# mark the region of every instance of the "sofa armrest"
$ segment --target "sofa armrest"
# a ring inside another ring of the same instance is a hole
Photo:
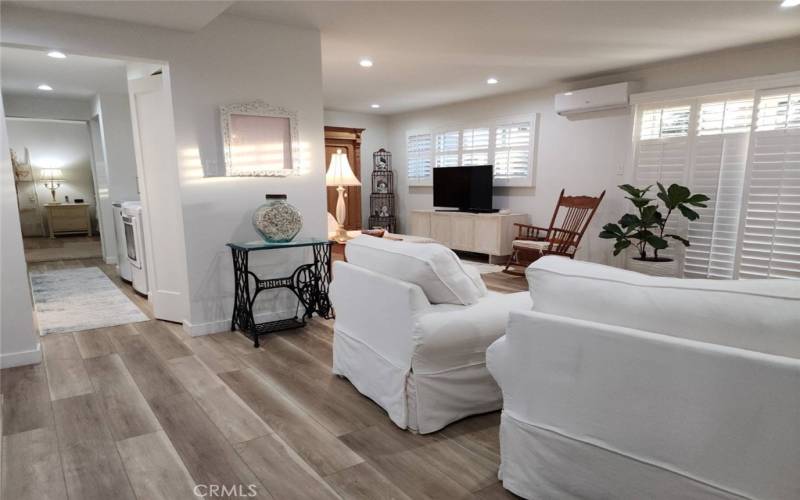
[[[530,310],[532,306],[530,295],[526,292],[520,292],[509,294],[491,292],[486,296],[481,298],[478,303],[467,306],[460,306],[448,304],[435,305],[418,314],[414,337],[415,348],[414,357],[414,370],[419,373],[430,373],[462,366],[485,363],[487,347],[504,334],[510,311]]]
[[[721,485],[755,498],[797,498],[800,493],[797,477],[800,461],[800,360],[608,325],[533,312],[513,312],[510,317],[505,346],[497,346],[497,365],[504,364],[514,377],[501,376],[505,414],[520,421],[650,463],[713,484]]]
[[[329,293],[336,315],[334,329],[366,345],[397,367],[410,367],[413,350],[413,332],[416,315],[431,307],[422,289],[416,285],[379,274],[339,260],[333,264],[333,279]]]
[[[508,347],[505,334],[490,345],[486,353],[486,365],[488,370],[502,390],[510,375],[510,369]]]

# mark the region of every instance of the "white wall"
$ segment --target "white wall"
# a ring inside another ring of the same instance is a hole
[[[20,117],[50,119],[73,120],[84,121],[91,118],[91,109],[90,100],[86,99],[46,96],[48,95],[33,95],[8,93],[3,95],[6,117]]]
[[[372,154],[382,148],[389,150],[388,143],[388,118],[383,115],[324,110],[324,125],[365,129],[362,135],[361,158],[362,204],[362,227],[367,228],[369,213],[369,196],[371,189],[371,174],[373,170],[373,163]]]
[[[572,121],[554,114],[553,95],[562,91],[621,81],[639,81],[641,91],[651,91],[797,70],[800,59],[800,40],[709,54],[585,81],[503,95],[391,116],[389,122],[389,141],[398,173],[399,212],[401,216],[401,230],[407,227],[409,210],[432,208],[432,187],[407,187],[406,173],[405,136],[407,130],[427,129],[476,119],[540,113],[537,148],[535,188],[495,188],[494,207],[529,213],[532,223],[545,226],[549,223],[559,192],[563,187],[570,194],[599,194],[603,189],[608,192],[582,244],[578,257],[604,263],[612,263],[610,243],[595,237],[605,222],[616,221],[627,207],[616,186],[630,179],[633,113],[611,114],[603,117]]]
[[[116,238],[113,217],[112,203],[116,201],[135,201],[140,199],[137,182],[137,173],[129,99],[127,94],[100,93],[92,99],[92,117],[97,120],[98,131],[93,140],[97,140],[100,144],[92,144],[95,148],[95,167],[99,207],[102,230],[103,255],[106,263],[114,263],[117,259]],[[127,85],[125,70],[121,68],[120,77],[123,86]]]
[[[42,168],[60,168],[63,174],[63,181],[56,191],[56,202],[63,203],[67,195],[72,203],[77,197],[89,204],[93,226],[97,226],[95,208],[96,204],[91,167],[91,147],[86,122],[16,119],[8,119],[7,124],[9,143],[20,159],[24,157],[24,149],[28,149],[34,176],[37,181],[35,185],[39,201],[39,217],[46,216],[44,204],[52,202],[52,194],[40,181]]]
[[[228,329],[233,299],[233,281],[230,255],[224,244],[229,241],[256,239],[250,222],[251,213],[263,200],[264,193],[286,193],[290,201],[302,211],[305,223],[302,235],[322,236],[326,234],[325,206],[321,53],[319,32],[222,15],[198,32],[190,33],[29,9],[3,4],[1,42],[42,47],[58,47],[68,52],[167,62],[174,110],[180,192],[175,194],[182,202],[184,233],[174,237],[185,245],[189,296],[187,323],[194,334]],[[220,172],[223,160],[218,109],[220,105],[257,99],[296,110],[299,118],[299,135],[308,168],[303,175],[287,178],[239,178],[205,177],[203,172]],[[270,260],[272,273],[286,274],[297,262],[294,252],[254,257],[255,265]],[[286,309],[287,301],[268,305],[269,310]]]
[[[21,230],[18,217],[13,174],[9,152],[9,145],[5,121],[0,118],[0,274],[2,278],[0,282],[0,368],[40,362],[41,358],[40,344],[34,330],[31,295],[22,241]],[[0,99],[0,117],[4,113],[3,104]]]

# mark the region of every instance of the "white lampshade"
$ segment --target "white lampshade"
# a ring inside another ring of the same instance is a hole
[[[333,154],[326,175],[326,185],[334,187],[343,186],[361,186],[360,182],[353,173],[346,154],[342,153],[342,149],[337,149],[337,152]]]
[[[63,172],[59,169],[41,169],[40,175],[42,179],[51,180],[57,180],[63,178]]]

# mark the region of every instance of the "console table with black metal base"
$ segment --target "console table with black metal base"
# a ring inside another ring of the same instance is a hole
[[[232,253],[235,282],[235,300],[231,326],[231,330],[237,330],[253,337],[255,347],[259,347],[259,335],[303,327],[315,312],[321,317],[328,318],[332,317],[332,310],[328,296],[328,290],[331,273],[331,241],[312,238],[299,238],[292,241],[283,243],[269,243],[261,241],[242,243],[228,243]],[[261,279],[249,269],[249,252],[255,251],[298,248],[311,247],[313,252],[313,263],[301,264],[290,276],[277,278]],[[253,304],[261,291],[286,287],[299,299],[298,310],[302,304],[304,311],[302,315],[268,322],[256,323],[253,314]],[[254,286],[250,286],[252,277]]]

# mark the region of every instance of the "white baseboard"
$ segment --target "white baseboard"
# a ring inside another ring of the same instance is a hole
[[[7,368],[40,363],[42,359],[41,343],[37,343],[36,349],[33,350],[11,353],[0,354],[0,368]]]
[[[203,323],[193,324],[188,321],[183,321],[183,329],[192,337],[200,336],[230,331],[231,327],[231,317],[226,319]],[[265,312],[254,314],[254,320],[258,323],[293,317],[295,313],[294,309],[290,310],[274,312]],[[302,314],[302,307],[300,312]]]

